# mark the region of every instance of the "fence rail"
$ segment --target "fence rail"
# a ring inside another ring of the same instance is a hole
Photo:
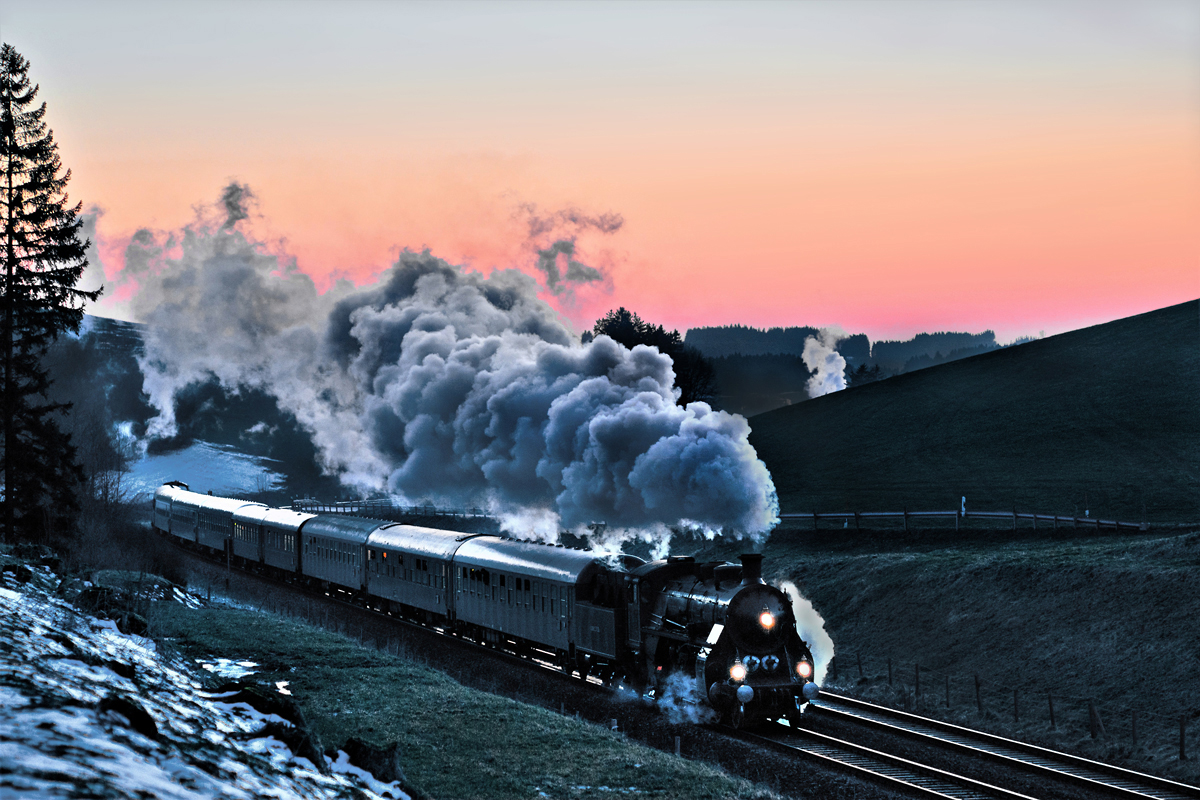
[[[1068,516],[1012,511],[905,511],[893,512],[820,512],[780,514],[780,520],[812,521],[815,529],[820,521],[854,522],[856,528],[860,528],[863,521],[886,519],[903,519],[906,531],[909,526],[909,520],[929,518],[938,519],[954,518],[956,531],[963,522],[973,520],[1011,520],[1014,530],[1020,520],[1031,521],[1035,530],[1039,522],[1048,523],[1056,530],[1060,525],[1075,528],[1085,528],[1147,531],[1150,525],[1145,522],[1138,523],[1087,517]]]
[[[486,518],[487,514],[480,508],[460,509],[443,508],[431,505],[421,505],[411,506],[397,505],[386,499],[341,501],[330,503],[308,498],[292,500],[292,509],[299,512],[314,513],[358,515],[392,515],[459,518]]]

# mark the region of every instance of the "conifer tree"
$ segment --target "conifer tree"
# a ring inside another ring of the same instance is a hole
[[[50,343],[65,331],[77,332],[82,321],[84,301],[94,300],[100,293],[75,289],[86,265],[87,241],[81,240],[80,204],[69,208],[65,188],[71,173],[63,170],[52,132],[44,121],[46,104],[33,105],[39,88],[28,77],[29,63],[9,44],[0,47],[0,214],[3,227],[0,243],[3,253],[3,329],[0,343],[3,372],[2,400],[3,444],[0,467],[3,473],[3,535],[9,539],[36,535],[58,511],[77,508],[73,490],[82,476],[68,437],[59,428],[54,417],[70,407],[45,400],[50,381],[41,361]]]

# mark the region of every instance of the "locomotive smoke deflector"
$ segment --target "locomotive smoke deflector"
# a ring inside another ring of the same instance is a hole
[[[752,554],[749,553],[740,555],[740,559],[742,563],[743,585],[749,585],[753,584],[764,583],[761,576],[761,570],[763,558],[763,554]]]

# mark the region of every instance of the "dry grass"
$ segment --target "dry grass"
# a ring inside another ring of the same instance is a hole
[[[264,671],[254,677],[267,681],[285,680],[326,748],[336,748],[354,735],[382,746],[398,741],[402,746],[402,763],[409,781],[435,798],[574,798],[636,796],[707,799],[714,798],[771,797],[749,783],[713,767],[684,760],[629,741],[620,734],[543,709],[463,687],[441,673],[413,661],[406,653],[396,656],[359,646],[355,641],[304,624],[250,611],[220,608],[195,611],[165,605],[151,618],[155,629],[178,652],[193,657],[219,655],[258,662]]]

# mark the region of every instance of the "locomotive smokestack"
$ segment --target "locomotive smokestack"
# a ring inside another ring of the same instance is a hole
[[[761,570],[761,566],[763,559],[763,554],[743,554],[739,557],[742,563],[742,583],[747,584],[762,583]]]

